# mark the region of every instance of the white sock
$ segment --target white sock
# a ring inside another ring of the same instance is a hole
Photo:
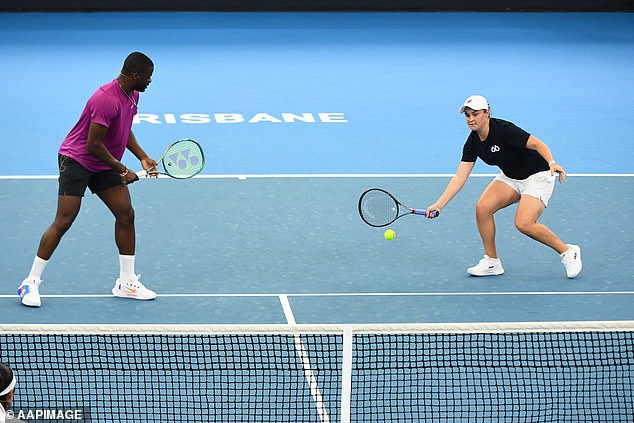
[[[41,279],[42,274],[48,262],[48,260],[44,260],[37,256],[36,255],[31,269],[31,270],[29,274],[29,278],[32,278]]]
[[[130,280],[135,278],[135,255],[119,255],[120,267],[120,278],[123,280]]]

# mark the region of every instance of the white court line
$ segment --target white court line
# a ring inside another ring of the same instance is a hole
[[[294,334],[295,347],[299,357],[302,362],[305,377],[310,389],[321,423],[330,423],[330,419],[324,403],[322,395],[312,368],[309,355],[302,341],[300,334]],[[279,299],[283,309],[288,325],[296,325],[296,321],[286,294],[280,294]]]
[[[261,179],[267,178],[271,179],[278,178],[376,178],[423,178],[446,177],[453,177],[455,174],[442,174],[437,174],[224,174],[220,175],[206,174],[194,176],[197,179]],[[57,179],[59,175],[0,175],[0,180],[26,180],[49,179]],[[568,174],[567,177],[634,177],[634,174]],[[499,174],[471,174],[470,177],[494,177]],[[159,179],[171,179],[166,176]]]
[[[305,293],[287,294],[265,293],[208,293],[186,294],[158,294],[158,297],[175,298],[238,297],[242,297],[246,298],[251,297],[274,297],[279,298],[281,302],[284,296],[288,303],[288,297],[378,297],[383,296],[387,297],[402,296],[426,296],[430,297],[435,296],[547,296],[572,296],[576,295],[585,296],[608,295],[633,295],[634,291],[505,291],[500,292],[385,292],[349,293]],[[40,297],[47,298],[112,298],[113,294],[44,294]],[[15,298],[18,294],[0,294],[0,298]],[[290,303],[288,306],[290,311]]]
[[[287,322],[290,325],[295,325],[296,323],[288,297],[286,294],[282,294],[284,295],[279,295],[280,302],[282,306]]]

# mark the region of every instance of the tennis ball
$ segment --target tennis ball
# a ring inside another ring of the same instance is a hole
[[[389,229],[384,232],[384,238],[387,240],[391,240],[395,239],[396,235],[395,231],[391,229]]]

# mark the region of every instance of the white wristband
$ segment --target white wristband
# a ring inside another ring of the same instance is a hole
[[[557,163],[554,159],[552,162],[551,160],[548,164],[548,166],[552,166],[550,165],[555,164]]]

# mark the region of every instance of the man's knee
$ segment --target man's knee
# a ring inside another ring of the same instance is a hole
[[[53,228],[61,235],[62,235],[68,231],[72,225],[75,219],[76,215],[57,215],[52,225]]]
[[[133,207],[129,206],[131,207],[122,210],[115,215],[116,219],[119,223],[126,224],[134,224],[135,214]]]

